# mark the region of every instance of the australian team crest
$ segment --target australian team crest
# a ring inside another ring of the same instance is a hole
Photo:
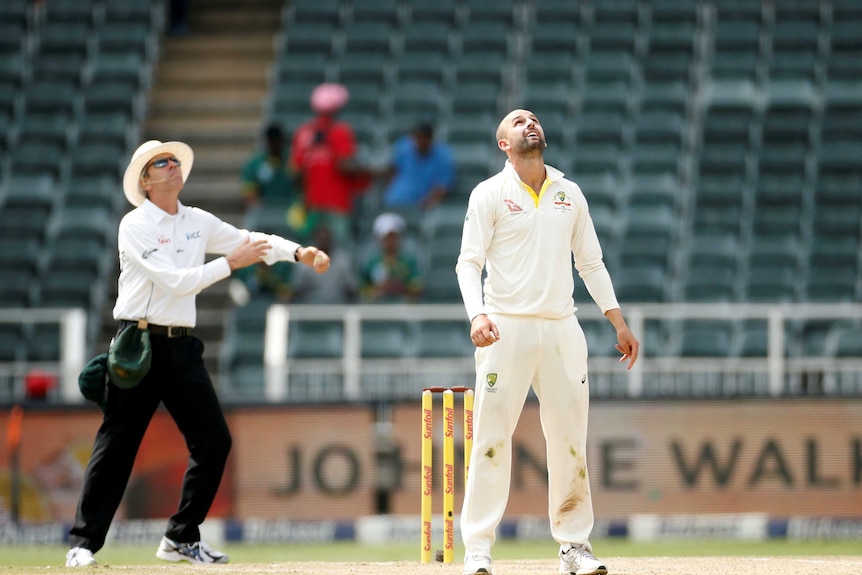
[[[497,381],[497,373],[488,373],[486,376],[486,382],[488,386],[487,391],[491,393],[497,392],[494,387]]]
[[[554,196],[554,209],[563,212],[568,212],[572,211],[572,204],[565,191],[561,190],[556,192]]]

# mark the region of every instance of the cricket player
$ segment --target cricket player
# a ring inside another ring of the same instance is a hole
[[[549,488],[549,516],[552,535],[559,544],[560,574],[591,575],[608,573],[606,566],[593,555],[589,539],[594,520],[586,458],[589,388],[586,339],[575,315],[572,261],[593,299],[615,328],[621,360],[631,369],[637,360],[639,343],[624,320],[602,257],[601,249],[582,190],[559,170],[544,164],[545,135],[537,117],[528,110],[516,109],[500,121],[496,136],[498,146],[508,158],[502,171],[477,185],[469,198],[456,274],[471,326],[471,338],[476,347],[475,412],[474,442],[461,518],[461,528],[465,549],[464,575],[491,574],[491,554],[496,529],[506,508],[510,488],[512,436],[531,385],[540,403],[540,417],[546,441]],[[481,277],[483,267],[487,274],[483,288]]]

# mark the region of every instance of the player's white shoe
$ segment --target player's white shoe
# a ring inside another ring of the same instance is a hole
[[[227,555],[219,551],[210,548],[205,542],[199,541],[191,543],[179,543],[169,539],[164,536],[156,553],[158,558],[166,561],[177,562],[183,561],[196,564],[228,563],[229,559]]]
[[[88,549],[80,547],[73,547],[66,553],[66,567],[74,567],[93,566],[97,565],[97,561],[95,559],[92,552]]]
[[[561,546],[559,554],[560,558],[560,566],[559,571],[561,575],[604,575],[608,572],[606,566],[593,555],[589,545],[571,545],[566,548]]]
[[[474,554],[465,555],[463,573],[465,575],[492,575],[491,564],[491,558],[487,556]]]

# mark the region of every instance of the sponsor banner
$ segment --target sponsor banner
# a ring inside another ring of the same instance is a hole
[[[12,523],[0,523],[0,546],[11,545],[21,546],[26,545],[59,545],[68,541],[69,524],[56,523],[41,523],[33,524],[23,523],[16,525]]]
[[[553,539],[548,518],[540,516],[536,517],[523,517],[511,519],[503,519],[497,531],[499,538],[504,539],[527,540],[549,540]],[[595,521],[591,536],[591,538],[628,537],[628,524],[626,520],[599,520]]]
[[[356,534],[358,542],[365,544],[414,543],[418,543],[421,539],[421,522],[420,515],[410,516],[388,515],[390,516],[378,515],[359,518],[356,524]],[[444,539],[443,522],[443,515],[434,515],[432,519],[432,541],[436,543],[441,547]],[[457,542],[461,539],[459,522],[456,520],[454,524],[454,536]]]
[[[862,540],[862,518],[843,518],[839,519],[822,517],[818,518],[793,517],[787,520],[776,520],[770,523],[770,535],[795,540]]]
[[[20,496],[18,513],[21,520],[28,523],[70,522],[74,517],[85,469],[91,453],[94,439],[102,420],[102,413],[92,407],[57,410],[26,410],[23,417],[19,458],[18,483]],[[183,477],[188,464],[188,454],[184,439],[165,410],[159,410],[154,416],[141,444],[124,497],[115,520],[166,518],[176,511]],[[12,515],[11,484],[14,475],[9,463],[10,455],[6,441],[0,441],[0,521]],[[230,496],[231,484],[230,462],[209,515],[212,518],[232,515]],[[0,411],[0,433],[6,434],[9,411]]]
[[[334,406],[328,405],[258,409],[241,409],[232,411],[229,418],[233,442],[232,452],[235,517],[268,519],[347,520],[375,513],[375,473],[374,410],[365,406]]]
[[[249,519],[244,521],[232,521],[227,523],[225,530],[225,539],[232,542],[255,543],[322,543],[338,541],[350,541],[356,539],[356,528],[352,521],[311,521]]]
[[[855,517],[862,508],[862,400],[819,398],[815,400],[746,400],[594,402],[591,406],[587,456],[593,503],[597,521],[635,514],[685,514],[762,513],[770,516]],[[537,402],[526,403],[513,439],[511,490],[505,517],[538,516],[547,508],[547,484],[545,446]],[[400,445],[401,489],[391,497],[393,514],[414,514],[419,512],[420,411],[418,403],[399,405],[393,410],[394,434]],[[440,511],[442,433],[435,412],[435,513]],[[459,498],[463,488],[462,477],[456,471],[456,492]],[[456,449],[460,450],[464,432],[456,427]]]
[[[634,541],[649,541],[673,539],[730,540],[739,540],[758,541],[766,539],[768,534],[768,516],[760,514],[674,515],[635,514],[629,519],[628,526],[629,538]]]

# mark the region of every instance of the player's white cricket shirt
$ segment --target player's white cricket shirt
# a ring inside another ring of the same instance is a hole
[[[546,181],[538,194],[523,182],[508,160],[502,171],[477,185],[470,195],[456,271],[470,320],[480,313],[494,313],[535,316],[554,319],[569,317],[574,313],[572,259],[590,294],[603,312],[619,307],[610,278],[603,261],[601,248],[589,213],[586,199],[578,186],[565,178],[561,171],[546,165]],[[482,299],[481,273],[483,266],[487,272]]]
[[[150,323],[168,326],[194,327],[196,323],[195,296],[205,288],[229,276],[231,272],[227,259],[223,257],[205,263],[206,254],[229,254],[250,236],[252,240],[267,239],[272,247],[264,261],[270,265],[278,261],[295,262],[295,251],[300,245],[280,237],[241,230],[221,220],[209,212],[180,204],[177,215],[170,215],[148,200],[124,216],[119,226],[118,239],[120,270],[117,299],[113,312],[114,319],[136,320],[146,317]]]

